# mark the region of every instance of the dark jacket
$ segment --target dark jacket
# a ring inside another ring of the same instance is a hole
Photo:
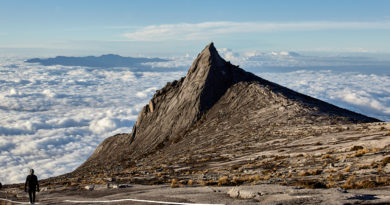
[[[26,179],[25,186],[25,190],[32,191],[39,191],[39,187],[38,180],[36,175],[32,174],[33,175],[28,175]]]

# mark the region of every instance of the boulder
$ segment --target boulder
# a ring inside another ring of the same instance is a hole
[[[249,199],[253,199],[255,198],[264,195],[260,192],[258,192],[254,190],[249,190],[243,189],[239,187],[235,187],[231,189],[226,193],[231,197],[234,198]]]

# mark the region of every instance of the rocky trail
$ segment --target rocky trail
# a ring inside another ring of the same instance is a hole
[[[130,185],[125,188],[113,189],[102,188],[97,186],[95,190],[62,189],[46,190],[38,194],[38,202],[35,204],[133,204],[137,205],[154,204],[201,205],[238,204],[344,204],[390,204],[390,187],[385,187],[370,189],[348,190],[332,188],[330,189],[307,189],[298,187],[264,184],[265,185],[241,186],[236,187],[226,186],[221,187],[199,186],[185,186],[176,188],[172,188],[167,185]],[[18,197],[12,196],[10,192],[8,196],[1,192],[0,199],[0,204],[27,204],[28,199],[25,193],[17,193]]]

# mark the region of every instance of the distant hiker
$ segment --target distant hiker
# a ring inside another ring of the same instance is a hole
[[[0,191],[2,188],[2,183],[0,181]]]
[[[36,175],[34,175],[34,170],[32,169],[30,169],[30,175],[27,176],[25,184],[25,192],[28,192],[29,194],[30,205],[35,203],[35,199],[36,191],[40,192],[39,188],[38,179]]]

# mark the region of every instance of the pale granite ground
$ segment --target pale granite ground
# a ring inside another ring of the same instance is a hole
[[[110,189],[95,186],[96,190],[61,190],[61,187],[49,191],[44,190],[38,194],[38,198],[39,204],[161,204],[165,202],[188,204],[192,203],[199,204],[299,204],[390,204],[390,187],[383,187],[371,189],[345,190],[337,189],[333,188],[329,189],[304,189],[290,186],[272,185],[237,186],[216,187],[204,186],[172,188],[166,185],[130,185],[128,188]],[[17,193],[18,199],[9,192],[8,199],[19,202],[27,202],[27,195],[20,190],[7,191]],[[112,201],[110,200],[131,199],[158,201],[162,203],[126,201]],[[65,200],[88,201],[94,201],[97,203],[72,203]],[[4,189],[1,194],[1,198],[6,198]],[[1,204],[8,204],[3,201]],[[107,201],[100,203],[97,201]]]

